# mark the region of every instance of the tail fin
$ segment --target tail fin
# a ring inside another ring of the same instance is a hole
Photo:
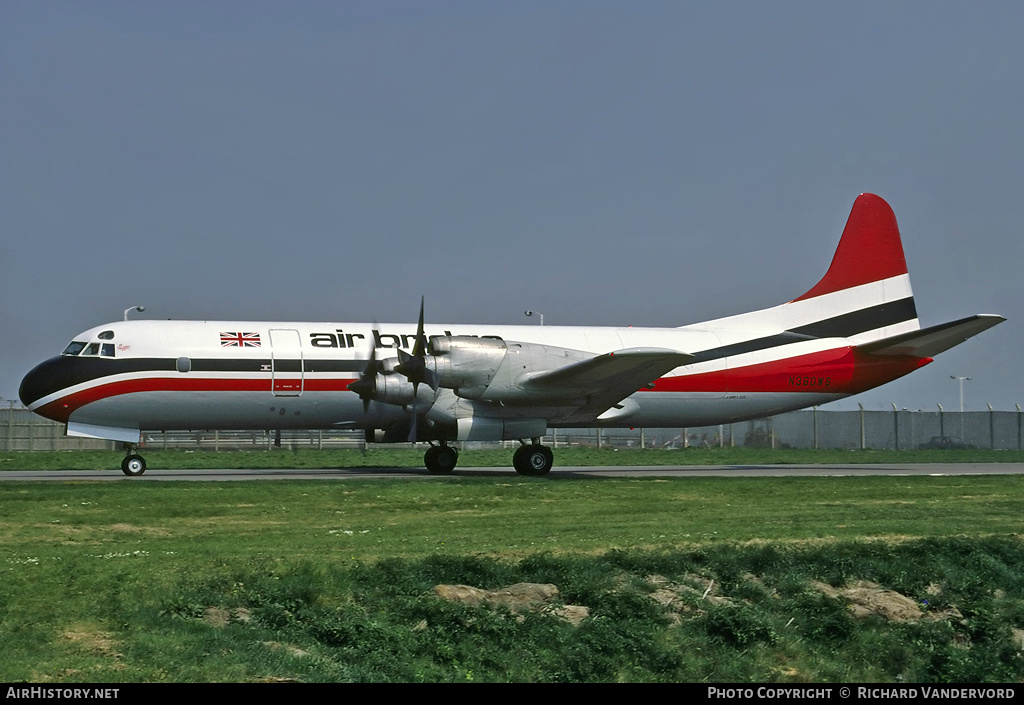
[[[780,308],[785,311],[788,332],[815,337],[844,337],[854,341],[860,353],[876,356],[928,359],[1005,320],[999,315],[978,315],[921,329],[918,319],[902,244],[895,216],[889,205],[880,196],[864,193],[856,199],[832,262],[824,277],[808,292]]]
[[[880,196],[864,193],[857,198],[830,266],[823,278],[806,293],[781,307],[785,327],[790,331],[815,337],[845,337],[863,343],[920,329],[902,244],[895,216],[889,205]]]
[[[864,376],[841,393],[860,391],[896,378],[930,362],[932,357],[1005,320],[999,315],[980,315],[921,329],[896,219],[891,208],[880,196],[862,193],[856,200],[830,266],[823,278],[802,296],[782,305],[724,318],[692,327],[715,331],[721,346],[696,352],[697,363],[728,357],[727,367],[730,373],[748,366],[755,377],[770,368],[762,366],[791,358],[800,366],[814,355],[852,348],[862,367]]]
[[[794,301],[801,301],[857,286],[909,274],[895,216],[887,202],[877,195],[864,193],[856,199],[831,265],[824,277],[809,291]]]

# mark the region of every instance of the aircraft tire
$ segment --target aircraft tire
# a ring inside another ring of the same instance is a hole
[[[521,446],[515,450],[513,456],[512,463],[513,467],[517,473],[525,475],[528,474],[528,468],[526,464],[525,456],[527,451],[527,446]]]
[[[431,446],[426,452],[424,458],[424,463],[429,473],[438,475],[449,474],[455,469],[458,459],[458,454],[455,448],[448,446]]]
[[[542,476],[549,473],[553,465],[553,452],[549,447],[537,444],[522,446],[513,455],[513,466],[517,473],[530,476]]]
[[[123,473],[128,476],[141,476],[146,471],[146,463],[143,457],[139,455],[132,454],[127,456],[122,460],[121,467]]]

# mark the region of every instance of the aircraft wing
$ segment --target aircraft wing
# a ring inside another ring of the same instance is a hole
[[[547,401],[584,404],[594,418],[621,400],[656,380],[666,373],[693,360],[696,356],[675,350],[658,348],[630,348],[603,354],[553,370],[531,373],[519,378],[516,383],[522,390],[543,396]]]
[[[981,314],[868,343],[857,347],[859,351],[875,355],[883,355],[923,357],[933,357],[1006,320],[1000,315]]]

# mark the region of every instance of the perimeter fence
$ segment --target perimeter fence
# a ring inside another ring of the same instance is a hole
[[[560,429],[547,435],[544,442],[555,447],[576,446],[603,447],[682,448],[691,446],[786,448],[861,449],[973,448],[1004,450],[1023,450],[1024,415],[1019,408],[1015,411],[971,411],[965,412],[892,410],[888,411],[796,411],[759,420],[705,427],[662,429]],[[276,431],[210,431],[146,432],[141,446],[152,449],[220,450],[269,449],[277,443],[295,449],[365,448],[363,432],[355,430],[283,430],[278,438]],[[122,445],[117,442],[64,436],[64,425],[43,418],[12,404],[0,409],[0,451],[116,450]],[[465,448],[513,446],[515,441],[492,443],[477,442],[461,444]]]

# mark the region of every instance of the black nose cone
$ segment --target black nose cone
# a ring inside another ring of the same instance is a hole
[[[69,370],[66,359],[61,357],[55,357],[45,361],[34,368],[24,377],[19,389],[19,396],[22,402],[26,407],[30,407],[41,399],[70,385]]]

